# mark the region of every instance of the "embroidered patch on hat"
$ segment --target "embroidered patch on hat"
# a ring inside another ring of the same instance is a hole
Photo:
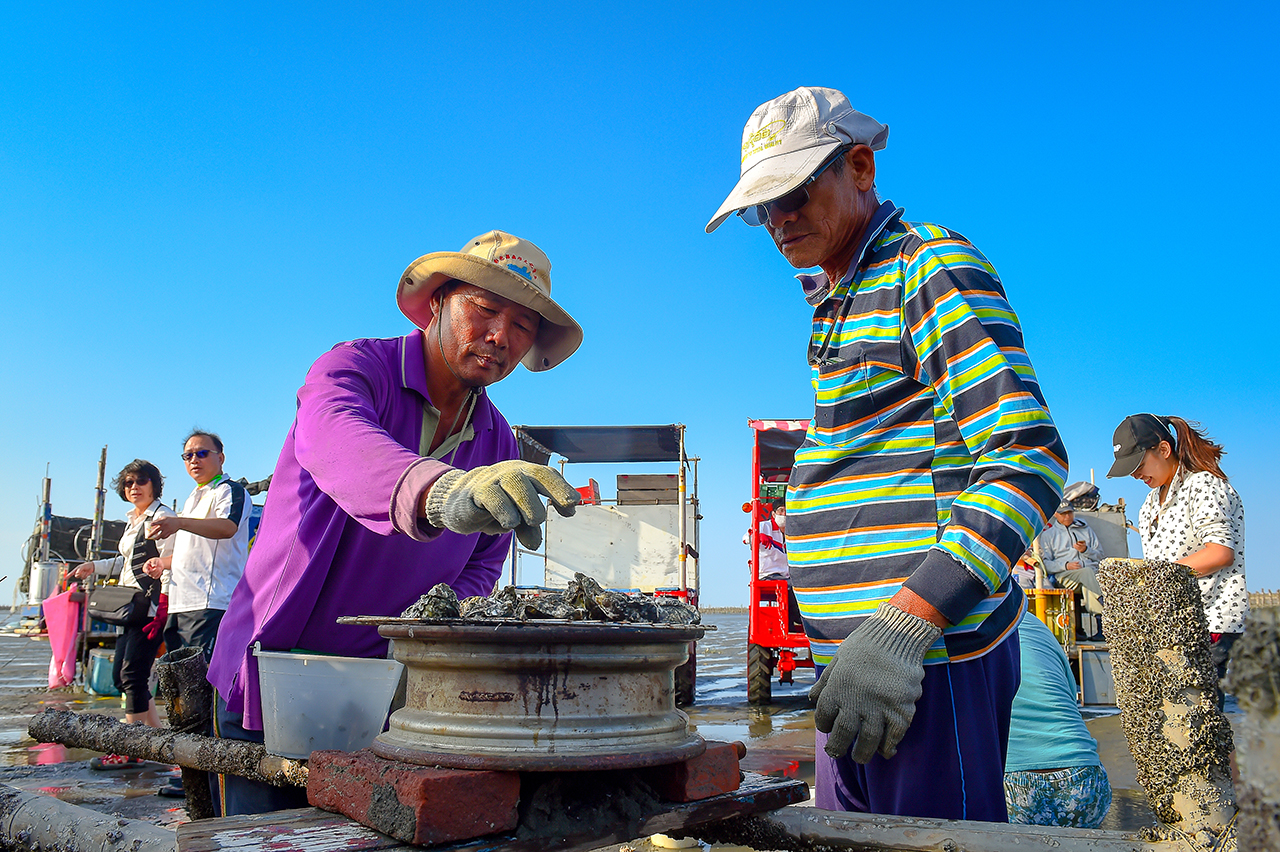
[[[780,145],[781,141],[778,137],[786,127],[787,123],[786,119],[777,119],[766,124],[744,140],[743,145],[742,161],[755,154]]]
[[[522,257],[511,254],[504,254],[493,258],[493,262],[500,265],[531,282],[537,281],[539,275],[537,269],[530,263]]]

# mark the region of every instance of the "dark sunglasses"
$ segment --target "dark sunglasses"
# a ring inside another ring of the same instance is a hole
[[[182,453],[181,457],[183,461],[190,461],[195,458],[202,459],[206,458],[213,451],[208,449],[201,449],[194,451],[187,451]]]
[[[737,214],[749,226],[759,226],[764,224],[768,219],[770,209],[775,209],[783,214],[789,214],[797,211],[804,207],[810,199],[807,187],[816,180],[850,148],[844,147],[839,149],[826,161],[800,186],[778,199],[738,210]]]
[[[150,483],[149,478],[128,478],[123,481],[123,487],[128,488],[136,486],[143,486]]]

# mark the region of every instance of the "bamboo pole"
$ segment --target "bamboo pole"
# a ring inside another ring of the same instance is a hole
[[[128,755],[136,758],[222,774],[236,775],[278,786],[306,786],[308,771],[303,763],[269,754],[261,744],[177,732],[171,729],[121,723],[107,716],[50,708],[31,718],[28,731],[37,742],[54,743],[106,753]]]
[[[1032,545],[1035,561],[1035,578],[1037,594],[1035,598],[1035,615],[1043,623],[1047,624],[1047,598],[1043,593],[1046,587],[1046,575],[1040,543],[1040,537],[1038,536],[1033,540]]]
[[[51,504],[51,480],[47,473],[43,480],[42,493],[42,502],[40,516],[40,542],[37,561],[48,562],[50,555],[50,545],[49,541],[52,515]]]
[[[147,823],[97,812],[50,797],[22,791],[0,783],[0,849],[57,850],[64,852],[172,852],[176,849],[176,836],[172,831]]]
[[[108,447],[104,446],[101,451],[95,493],[95,501],[90,540],[85,560],[90,561],[100,559],[102,555],[101,550],[103,532],[105,508],[105,480],[107,451]]]

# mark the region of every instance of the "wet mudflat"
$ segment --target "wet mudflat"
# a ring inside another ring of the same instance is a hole
[[[124,713],[120,697],[98,696],[77,687],[47,689],[50,654],[48,642],[42,638],[0,633],[0,782],[20,790],[52,796],[66,802],[110,814],[168,827],[186,819],[183,801],[157,797],[156,790],[177,774],[174,767],[149,762],[132,769],[105,772],[92,770],[88,764],[97,752],[34,742],[26,731],[31,717],[49,707],[105,715],[124,721]],[[165,708],[160,707],[162,721]]]
[[[180,802],[159,797],[153,792],[171,776],[173,767],[145,763],[141,768],[111,772],[89,770],[88,761],[95,753],[33,742],[25,731],[31,716],[50,706],[123,718],[120,700],[69,689],[46,690],[49,657],[48,641],[0,633],[0,782],[24,790],[41,793],[100,811],[167,826],[186,818]],[[811,670],[797,670],[794,685],[774,684],[772,705],[752,708],[746,698],[746,614],[707,613],[703,620],[717,627],[699,643],[697,701],[687,711],[695,731],[707,739],[743,742],[748,748],[742,767],[753,772],[803,780],[812,785],[814,738],[813,715],[806,696],[813,681]],[[1132,831],[1155,821],[1136,779],[1136,774],[1115,709],[1085,708],[1088,725],[1096,739],[1115,793],[1112,808],[1103,828]],[[635,843],[632,848],[643,850],[648,843]]]

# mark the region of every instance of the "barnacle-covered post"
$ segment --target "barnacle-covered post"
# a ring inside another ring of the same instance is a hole
[[[1163,825],[1156,830],[1165,837],[1189,840],[1198,849],[1236,848],[1233,841],[1237,808],[1230,773],[1230,754],[1233,748],[1231,726],[1216,704],[1216,671],[1210,656],[1208,634],[1200,591],[1188,568],[1177,563],[1140,559],[1108,559],[1103,561],[1097,576],[1105,594],[1105,617],[1118,705],[1121,710],[1123,728],[1150,806]]]
[[[167,716],[170,728],[179,733],[209,734],[213,705],[212,689],[207,680],[207,664],[202,651],[197,645],[170,651],[161,657],[155,667],[157,678],[157,693],[167,704]],[[214,814],[212,799],[207,773],[203,770],[184,765],[181,770],[182,782],[187,802],[188,813],[192,820],[211,818]]]
[[[1237,727],[1238,755],[1241,783],[1238,828],[1240,849],[1280,849],[1280,609],[1272,607],[1252,610],[1243,636],[1233,648],[1228,685],[1246,716]]]

